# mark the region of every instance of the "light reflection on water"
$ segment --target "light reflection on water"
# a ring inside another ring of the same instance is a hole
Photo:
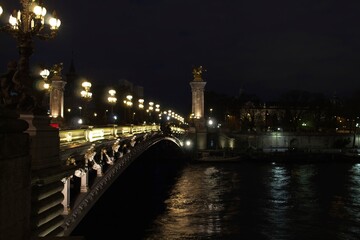
[[[166,210],[158,216],[148,229],[146,239],[310,239],[359,239],[360,233],[360,164],[266,164],[240,164],[207,164],[191,165],[185,168],[170,191],[169,197],[165,202]]]
[[[360,235],[360,164],[344,163],[292,163],[286,164],[262,162],[258,163],[190,164],[175,170],[176,174],[168,176],[168,169],[161,164],[152,168],[149,161],[149,165],[140,165],[128,171],[117,181],[97,203],[75,231],[73,235],[83,235],[86,240],[99,239],[124,239],[124,235],[131,239],[162,240],[183,239],[228,239],[313,240],[358,240]]]

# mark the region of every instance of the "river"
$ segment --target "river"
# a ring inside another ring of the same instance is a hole
[[[236,163],[188,163],[175,168],[168,164],[150,164],[149,160],[146,164],[135,164],[125,171],[113,185],[100,199],[72,234],[84,236],[86,240],[97,239],[146,239],[150,240],[171,239],[292,239],[347,239],[360,239],[360,163],[342,163],[334,161],[315,163],[240,162]]]

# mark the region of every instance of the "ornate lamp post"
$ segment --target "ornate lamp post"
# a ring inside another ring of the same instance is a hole
[[[151,101],[147,104],[149,105],[147,110],[145,111],[149,114],[148,115],[149,122],[152,122],[152,113],[154,110],[154,102]]]
[[[49,90],[50,86],[50,84],[48,80],[48,76],[50,75],[50,71],[47,69],[43,69],[40,73],[40,75],[44,80],[43,88],[46,90]]]
[[[44,92],[45,90],[45,95],[42,104],[44,106],[48,109],[50,108],[50,104],[49,95],[51,85],[49,80],[50,70],[49,70],[45,68],[46,69],[44,69],[40,71],[40,75],[43,79],[43,87],[42,85]]]
[[[82,98],[86,101],[90,101],[92,97],[92,92],[90,92],[90,89],[92,85],[90,82],[86,81],[85,80],[82,84],[83,89],[84,88],[80,93]]]
[[[80,85],[84,88],[83,89],[80,93],[82,99],[86,102],[87,102],[91,101],[92,97],[92,92],[90,91],[92,84],[90,82],[86,81],[85,81]],[[87,112],[85,108],[86,104],[85,103],[83,113],[84,119],[87,123]],[[77,123],[81,124],[85,123],[82,118],[81,115],[79,121],[80,121],[81,119],[81,123],[80,122]]]
[[[47,30],[45,27],[45,17],[47,12],[46,8],[41,5],[41,0],[19,0],[22,6],[22,10],[14,10],[9,18],[9,22],[4,26],[0,27],[0,31],[9,33],[16,39],[19,52],[19,60],[17,72],[14,75],[13,80],[15,84],[14,90],[18,93],[18,100],[17,108],[21,111],[32,111],[39,106],[39,99],[35,98],[35,92],[32,86],[33,84],[29,72],[29,59],[33,52],[33,38],[36,37],[42,40],[51,39],[55,37],[61,22],[57,17],[55,11],[51,15],[48,22],[50,26]],[[0,15],[4,12],[0,5]]]
[[[126,111],[126,107],[128,109],[129,113],[130,116],[130,110],[133,105],[132,98],[133,100],[133,96],[131,95],[127,95],[125,100],[123,102],[125,106],[125,111]],[[125,113],[125,123],[127,122],[127,118],[126,114],[127,116],[126,112]]]
[[[143,119],[144,105],[144,99],[138,99],[138,114],[139,112],[137,119],[138,122],[143,123]]]
[[[161,113],[160,104],[155,104],[155,111],[158,115],[158,119],[156,120],[161,120]]]
[[[114,89],[112,89],[108,91],[109,94],[108,101],[111,106],[111,117],[114,118],[114,108],[113,110],[115,103],[116,105],[117,99],[115,96],[116,92]],[[112,122],[114,120],[113,118]]]

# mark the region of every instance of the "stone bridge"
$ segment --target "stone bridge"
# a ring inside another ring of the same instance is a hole
[[[40,237],[51,237],[70,236],[72,231],[101,196],[108,188],[126,169],[130,164],[151,147],[161,142],[170,142],[184,151],[182,143],[186,134],[184,129],[173,126],[170,132],[162,132],[159,125],[121,126],[114,125],[103,127],[88,127],[80,129],[60,129],[51,127],[49,118],[30,115],[19,116],[15,114],[4,112],[0,126],[0,166],[2,170],[0,181],[8,184],[2,184],[0,194],[0,239],[24,239]]]
[[[107,189],[127,167],[143,153],[152,146],[162,141],[170,141],[174,143],[180,148],[182,148],[182,143],[176,135],[166,135],[161,132],[152,132],[150,133],[139,133],[130,137],[126,137],[123,139],[110,140],[96,146],[92,145],[85,152],[83,156],[85,161],[84,165],[76,170],[73,175],[63,180],[64,184],[63,194],[64,198],[63,202],[64,210],[63,215],[65,219],[63,226],[65,236],[70,235],[72,231],[101,196]],[[79,191],[73,198],[70,192],[76,192],[76,189],[70,190],[70,182],[71,178],[75,178],[80,179]],[[92,181],[90,186],[89,175],[90,171],[96,171],[96,175]],[[69,160],[69,164],[73,164],[75,160]],[[92,158],[99,154],[98,160]],[[111,149],[109,154],[106,149]]]

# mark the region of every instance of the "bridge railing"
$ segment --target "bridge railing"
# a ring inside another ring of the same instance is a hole
[[[79,143],[92,142],[100,140],[108,139],[112,139],[116,138],[120,136],[130,136],[135,134],[160,131],[160,127],[157,125],[142,125],[138,126],[134,125],[128,126],[120,126],[115,125],[111,126],[101,127],[97,127],[89,126],[88,128],[80,129],[68,129],[60,130],[59,133],[60,141],[60,145],[65,145],[71,143]]]
[[[60,130],[59,133],[60,141],[60,145],[64,145],[72,143],[81,143],[92,142],[100,140],[108,139],[112,139],[116,138],[120,136],[129,136],[138,134],[142,133],[157,132],[161,130],[159,125],[135,125],[125,126],[111,125],[113,126],[99,127],[89,126],[88,128],[80,129],[68,129]],[[184,128],[172,126],[171,129],[172,133],[181,134],[185,132]]]
[[[105,191],[112,183],[132,162],[152,145],[162,140],[171,140],[179,146],[182,146],[179,139],[173,135],[168,135],[161,132],[153,132],[149,134],[134,134],[132,138],[130,135],[130,145],[126,139],[115,141],[110,147],[109,151],[104,151],[103,147],[98,148],[91,146],[86,152],[84,158],[86,161],[86,166],[77,165],[80,169],[74,172],[74,175],[63,180],[64,186],[63,192],[64,198],[63,202],[64,210],[63,214],[64,218],[64,222],[62,226],[64,230],[64,235],[69,236],[73,230]],[[127,146],[121,149],[120,145]],[[174,129],[174,131],[182,131],[179,129]],[[96,174],[90,173],[96,170]],[[95,144],[102,144],[101,141]],[[107,157],[102,158],[103,155]],[[116,148],[112,147],[119,146]]]

